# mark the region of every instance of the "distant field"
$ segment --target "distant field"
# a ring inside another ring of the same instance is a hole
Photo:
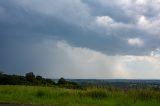
[[[91,88],[87,88],[82,90],[70,89],[55,87],[47,87],[27,86],[11,86],[7,85],[9,86],[0,86],[0,103],[5,103],[24,104],[34,104],[38,105],[65,106],[160,106],[160,91],[145,89],[147,90],[116,90],[112,89],[94,88],[96,87]]]

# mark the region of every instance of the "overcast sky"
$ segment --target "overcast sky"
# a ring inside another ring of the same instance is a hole
[[[127,79],[159,79],[160,77],[160,0],[0,0],[0,70],[6,73],[23,75],[27,72],[33,72],[42,76],[52,78],[57,78],[61,77],[68,78],[84,78],[107,79],[113,78],[116,79],[120,78]]]

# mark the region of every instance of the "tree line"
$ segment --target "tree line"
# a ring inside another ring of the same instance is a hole
[[[57,85],[61,87],[74,88],[80,88],[80,87],[77,83],[68,81],[63,78],[60,78],[56,84],[52,79],[46,78],[41,77],[43,76],[37,75],[37,76],[32,72],[26,73],[25,76],[15,75],[11,75],[5,74],[1,72],[0,73],[0,85],[23,85],[38,86],[55,86]]]

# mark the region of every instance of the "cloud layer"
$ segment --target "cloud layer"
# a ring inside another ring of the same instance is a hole
[[[40,0],[0,0],[0,69],[4,70],[9,73],[18,73],[23,74],[24,72],[33,71],[38,74],[42,74],[48,77],[60,77],[62,76],[70,78],[95,78],[158,78],[160,69],[159,65],[160,31],[160,0],[111,0],[61,0],[46,0],[48,1]]]

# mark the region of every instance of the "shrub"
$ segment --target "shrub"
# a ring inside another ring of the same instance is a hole
[[[53,97],[53,94],[51,93],[53,93],[51,89],[41,88],[35,91],[35,97],[39,98],[48,99]]]
[[[133,100],[140,100],[138,99],[143,100],[148,100],[155,97],[156,96],[154,92],[151,90],[131,90],[127,92],[127,95],[133,98],[135,99]]]
[[[46,93],[44,91],[40,90],[39,89],[36,93],[36,97],[40,97],[39,98],[46,96]]]
[[[108,97],[108,95],[106,91],[102,89],[95,89],[97,90],[92,90],[86,91],[85,95],[90,97],[93,98],[98,99],[102,99]]]

